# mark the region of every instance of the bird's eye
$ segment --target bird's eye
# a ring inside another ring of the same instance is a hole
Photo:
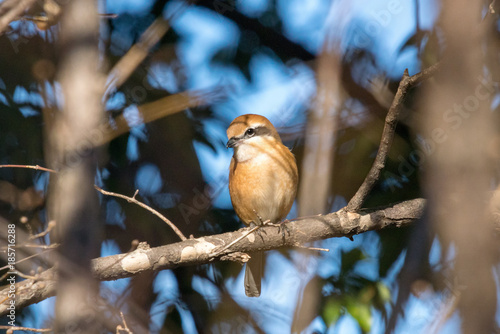
[[[255,130],[254,128],[250,128],[246,130],[245,135],[247,137],[251,137],[255,135]]]

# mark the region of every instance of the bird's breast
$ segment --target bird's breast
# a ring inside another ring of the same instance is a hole
[[[290,151],[283,144],[282,147],[269,147],[264,151],[250,159],[240,162],[233,157],[230,168],[229,189],[233,206],[238,216],[247,224],[251,222],[259,223],[256,213],[264,220],[269,220],[272,222],[277,222],[285,218],[291,208],[296,194],[297,182],[297,170],[295,159]]]

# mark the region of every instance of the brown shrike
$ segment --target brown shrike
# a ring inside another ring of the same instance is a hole
[[[277,223],[285,219],[293,204],[296,194],[298,182],[298,171],[294,156],[287,147],[283,144],[277,131],[268,119],[262,116],[253,114],[246,114],[234,119],[227,130],[228,141],[227,148],[234,148],[234,153],[231,161],[229,175],[229,188],[232,204],[237,215],[246,225],[261,224],[265,221],[272,223]],[[250,297],[259,297],[261,288],[261,279],[263,272],[263,252],[251,253],[251,260],[247,263],[245,271],[245,294]]]

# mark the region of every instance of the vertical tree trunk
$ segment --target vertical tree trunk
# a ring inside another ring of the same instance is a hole
[[[450,277],[448,285],[459,302],[459,309],[462,320],[463,333],[493,333],[496,304],[496,289],[491,269],[496,262],[496,248],[492,236],[487,207],[495,163],[492,158],[491,148],[497,135],[494,128],[493,112],[489,109],[493,91],[484,84],[486,39],[489,24],[482,22],[481,13],[484,8],[481,1],[455,0],[443,1],[441,23],[445,34],[446,46],[442,70],[433,82],[428,85],[426,95],[420,98],[425,102],[421,109],[424,115],[422,129],[428,144],[427,154],[421,157],[427,164],[425,179],[425,189],[430,200],[430,219],[441,237],[445,247],[454,246],[455,250],[454,277]]]
[[[56,303],[56,332],[77,331],[81,333],[98,333],[99,327],[98,314],[94,308],[99,284],[92,278],[89,268],[91,258],[99,255],[100,238],[99,209],[97,195],[93,187],[96,167],[96,158],[94,144],[102,134],[98,133],[98,125],[103,115],[103,108],[101,103],[104,81],[103,77],[98,71],[99,56],[98,51],[98,40],[99,24],[96,1],[73,0],[67,2],[63,9],[59,43],[61,62],[58,78],[63,92],[62,110],[55,112],[51,128],[46,130],[49,142],[48,157],[52,167],[60,171],[50,188],[50,215],[56,220],[58,237],[60,242],[58,267],[59,279]]]
[[[309,112],[305,136],[304,155],[298,196],[299,202],[299,216],[305,216],[327,212],[331,209],[328,196],[331,188],[331,181],[334,167],[335,147],[335,135],[338,129],[343,96],[341,88],[341,65],[341,57],[339,53],[340,43],[327,34],[324,41],[322,50],[318,58],[317,73],[317,90],[312,110]]]

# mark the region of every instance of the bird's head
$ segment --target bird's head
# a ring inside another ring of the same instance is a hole
[[[252,143],[256,145],[263,140],[273,138],[281,143],[281,140],[277,131],[270,121],[264,116],[253,114],[247,114],[238,117],[233,120],[227,130],[228,141],[227,144],[227,148],[234,148],[244,144]]]
[[[264,116],[253,114],[247,114],[235,118],[230,125],[227,130],[228,141],[226,147],[235,149],[234,156],[236,160],[241,162],[253,158],[262,153],[266,153],[275,145],[282,144],[280,137],[277,131],[270,121]]]

